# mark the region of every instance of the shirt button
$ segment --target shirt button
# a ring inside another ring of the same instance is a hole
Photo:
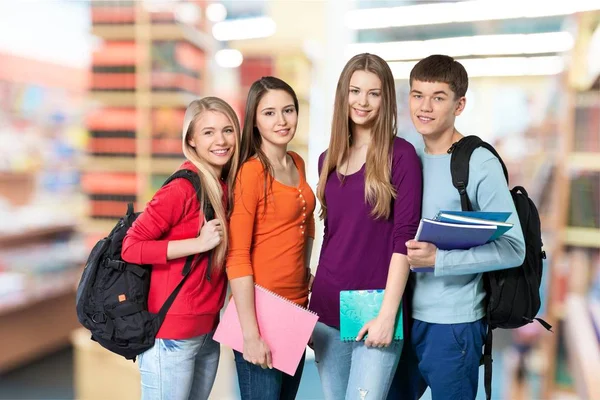
[[[307,202],[303,199],[302,202],[305,203]]]
[[[307,209],[305,208],[307,207],[302,207],[303,210]]]
[[[305,227],[302,225],[301,224],[300,229],[303,229]]]
[[[304,231],[302,231],[301,234],[304,235]]]
[[[303,217],[307,216],[306,215],[306,213],[303,213]],[[303,209],[305,208],[304,206]]]

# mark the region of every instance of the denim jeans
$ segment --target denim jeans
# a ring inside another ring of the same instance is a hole
[[[379,348],[365,347],[364,342],[341,342],[339,330],[318,322],[313,333],[312,337],[315,354],[315,360],[322,384],[325,400],[381,400],[386,399],[401,353],[403,341],[395,341],[389,346],[385,348]]]
[[[200,400],[208,399],[216,376],[220,354],[220,345],[212,339],[214,334],[211,333],[188,339],[180,340],[156,339],[155,345],[138,357],[139,367],[141,375],[141,400],[185,400],[189,399]]]
[[[286,374],[275,369],[264,369],[245,360],[242,353],[234,351],[240,393],[242,400],[294,400],[298,390],[303,370],[305,359],[304,354],[293,377]]]

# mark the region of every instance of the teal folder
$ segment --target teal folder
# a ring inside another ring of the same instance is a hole
[[[355,341],[358,333],[365,323],[377,317],[384,297],[384,290],[362,290],[340,291],[340,336],[342,341]],[[401,304],[397,316],[395,330],[393,340],[403,340],[403,329],[402,306]]]

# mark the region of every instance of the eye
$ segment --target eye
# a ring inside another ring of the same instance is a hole
[[[213,133],[213,131],[211,130],[207,130],[203,132],[205,136],[206,135],[212,135]]]
[[[357,89],[350,89],[350,93],[354,94],[358,94],[359,92],[359,90]]]
[[[295,108],[289,108],[285,110],[284,111],[284,112],[290,114],[295,112]]]
[[[231,128],[226,128],[224,132],[228,134],[234,133],[234,130]]]
[[[439,101],[444,101],[444,98],[442,97],[435,97],[434,100]]]
[[[274,114],[274,112],[272,111],[268,111],[263,114],[266,116],[273,116]]]
[[[414,93],[413,98],[417,99],[421,99],[422,97],[422,96],[418,94],[415,94]]]
[[[370,94],[375,97],[380,97],[381,94],[378,92],[371,92]]]

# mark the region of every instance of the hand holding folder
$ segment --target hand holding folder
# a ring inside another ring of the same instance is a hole
[[[270,349],[273,367],[289,375],[294,375],[319,317],[314,313],[260,286],[255,285],[255,304],[256,316],[260,334],[262,339]],[[244,341],[235,302],[232,297],[214,334],[214,340],[242,353]]]

